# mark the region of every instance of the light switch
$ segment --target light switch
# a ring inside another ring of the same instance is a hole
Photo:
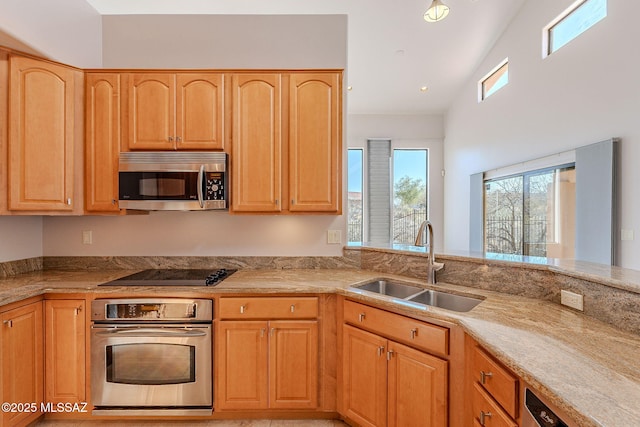
[[[341,231],[339,230],[328,230],[327,235],[327,243],[330,244],[340,244],[341,242]]]
[[[626,229],[622,229],[621,232],[621,240],[626,241],[630,241],[634,240],[634,231],[632,230]]]

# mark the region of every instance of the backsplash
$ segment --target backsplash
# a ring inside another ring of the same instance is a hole
[[[42,270],[43,268],[43,257],[36,257],[21,260],[4,262],[0,262],[0,279],[19,274]]]
[[[44,269],[65,270],[113,270],[126,269],[130,270],[141,269],[171,269],[200,268],[267,269],[360,269],[360,255],[356,253],[340,257],[306,256],[302,257],[264,256],[257,257],[251,256],[232,256],[228,257],[220,256],[159,256],[91,257],[44,257]]]

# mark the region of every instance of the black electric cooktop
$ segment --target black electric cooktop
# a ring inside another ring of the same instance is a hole
[[[98,286],[215,286],[238,270],[234,269],[150,269],[120,278],[113,281],[101,284]]]

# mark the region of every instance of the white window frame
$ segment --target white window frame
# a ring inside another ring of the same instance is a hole
[[[551,31],[554,27],[573,13],[581,6],[589,0],[577,0],[561,13],[542,29],[542,57],[543,59],[547,57],[553,53],[557,51],[557,49],[552,52],[550,42],[551,44]],[[572,40],[578,37],[594,25],[595,23],[593,25],[587,28],[573,38],[568,43]]]
[[[427,207],[427,218],[431,218],[432,192],[431,168],[433,163],[432,157],[432,148],[428,145],[435,140],[427,139],[423,140],[403,139],[398,139],[378,137],[364,139],[356,142],[351,142],[346,149],[358,149],[362,150],[363,156],[363,187],[362,202],[363,204],[362,235],[363,242],[369,242],[369,228],[368,215],[364,212],[368,210],[369,194],[369,183],[368,169],[366,163],[368,152],[367,144],[369,140],[385,140],[390,141],[390,145],[391,155],[395,149],[414,149],[427,151]],[[393,156],[390,159],[390,177],[393,178],[394,169],[393,160]],[[393,182],[390,182],[390,194],[393,194]],[[390,201],[391,212],[393,212],[393,198]]]
[[[481,78],[478,82],[478,101],[479,103],[485,100],[490,96],[497,92],[495,92],[485,97],[484,83],[495,74],[503,67],[506,65],[508,67],[508,65],[509,61],[508,57],[503,60],[489,72]],[[501,87],[498,91],[502,89]],[[508,68],[507,69],[508,74]]]

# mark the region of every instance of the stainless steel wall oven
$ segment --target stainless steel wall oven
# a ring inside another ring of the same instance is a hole
[[[97,415],[152,415],[161,414],[184,415],[211,415],[213,406],[212,350],[212,329],[213,309],[211,300],[172,298],[142,299],[99,299],[92,302],[91,351],[91,389],[93,413]]]

